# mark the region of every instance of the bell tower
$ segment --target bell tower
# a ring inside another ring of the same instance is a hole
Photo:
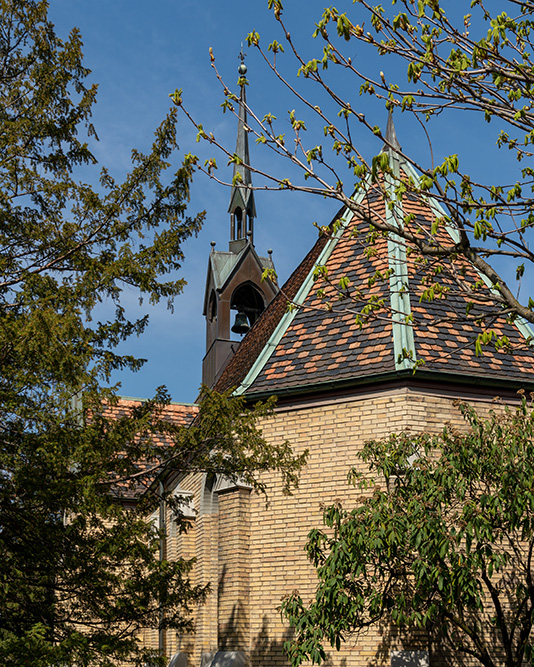
[[[262,275],[265,269],[274,269],[272,251],[268,250],[268,257],[259,257],[254,246],[254,223],[256,216],[255,202],[250,165],[245,85],[249,85],[246,79],[247,68],[244,62],[244,55],[241,50],[238,72],[240,89],[237,137],[233,178],[228,211],[230,215],[229,251],[217,251],[213,241],[209,258],[203,312],[206,319],[206,354],[203,361],[202,383],[210,387],[214,386],[225,367],[239,346],[242,336],[246,334],[278,291],[276,285],[268,278],[262,281]]]

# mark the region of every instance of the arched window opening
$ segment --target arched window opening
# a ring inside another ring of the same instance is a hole
[[[265,299],[259,289],[253,283],[245,283],[237,288],[233,294],[231,300],[231,309],[245,314],[251,327],[265,308]]]
[[[212,472],[208,473],[204,473],[203,477],[200,500],[200,514],[212,514],[218,512],[218,500],[217,495],[214,491],[217,478],[216,474]]]
[[[208,313],[208,317],[210,322],[216,321],[217,317],[217,300],[216,295],[214,291],[212,291],[209,302]]]
[[[236,239],[243,238],[244,234],[243,233],[243,212],[241,208],[237,207],[235,211],[235,217],[236,235]]]

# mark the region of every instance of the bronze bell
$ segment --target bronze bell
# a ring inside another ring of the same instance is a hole
[[[236,315],[234,324],[230,330],[234,333],[243,335],[247,333],[250,328],[246,314],[243,312],[239,311]]]

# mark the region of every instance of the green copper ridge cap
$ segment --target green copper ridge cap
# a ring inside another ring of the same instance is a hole
[[[391,272],[389,283],[392,329],[395,364],[396,371],[413,369],[416,359],[416,354],[413,330],[406,249],[406,243],[401,236],[389,232],[388,237],[388,267]],[[385,206],[386,223],[401,230],[404,224],[404,214],[402,203],[395,191],[395,185],[399,182],[402,157],[398,154],[402,150],[396,134],[392,110],[390,110],[388,118],[385,136],[386,141],[381,151],[389,156],[389,163],[392,173],[385,175],[385,187],[387,195]]]
[[[399,236],[393,233],[388,233],[388,266],[391,271],[389,285],[395,368],[397,371],[402,370],[413,369],[416,359],[416,354],[413,330],[408,271],[405,241]],[[394,174],[386,174],[385,185],[388,197],[386,201],[385,212],[387,225],[402,229],[404,216],[402,204],[395,191],[395,183],[400,179],[400,167],[398,155],[389,148],[389,162]],[[392,123],[390,114],[388,124]]]

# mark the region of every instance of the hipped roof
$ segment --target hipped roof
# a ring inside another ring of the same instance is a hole
[[[424,258],[396,234],[378,235],[369,243],[369,220],[379,219],[398,224],[411,224],[415,228],[430,230],[431,226],[446,215],[434,198],[407,192],[398,200],[394,194],[396,183],[419,179],[412,167],[398,152],[400,148],[391,122],[387,135],[391,139],[387,147],[392,173],[380,181],[367,180],[354,198],[364,216],[345,209],[340,211],[245,338],[216,385],[219,391],[234,387],[239,394],[297,393],[344,383],[378,380],[415,374],[473,382],[531,384],[534,380],[534,351],[530,343],[530,327],[518,317],[513,323],[478,297],[474,287],[482,278],[465,260],[439,261],[443,271],[438,276],[432,259]],[[507,337],[510,344],[496,351],[494,340],[477,353],[475,342],[480,330],[491,330],[500,338]],[[447,235],[448,243],[456,240],[455,231],[442,222],[439,234]],[[462,274],[465,285],[463,292],[457,290],[451,277],[453,272]],[[434,300],[423,299],[423,292],[433,285],[438,287]],[[367,323],[357,316],[365,305],[373,309]],[[347,277],[350,282],[345,295],[338,282]],[[473,309],[466,315],[467,302],[473,302]],[[444,299],[439,294],[439,286],[448,293]]]

